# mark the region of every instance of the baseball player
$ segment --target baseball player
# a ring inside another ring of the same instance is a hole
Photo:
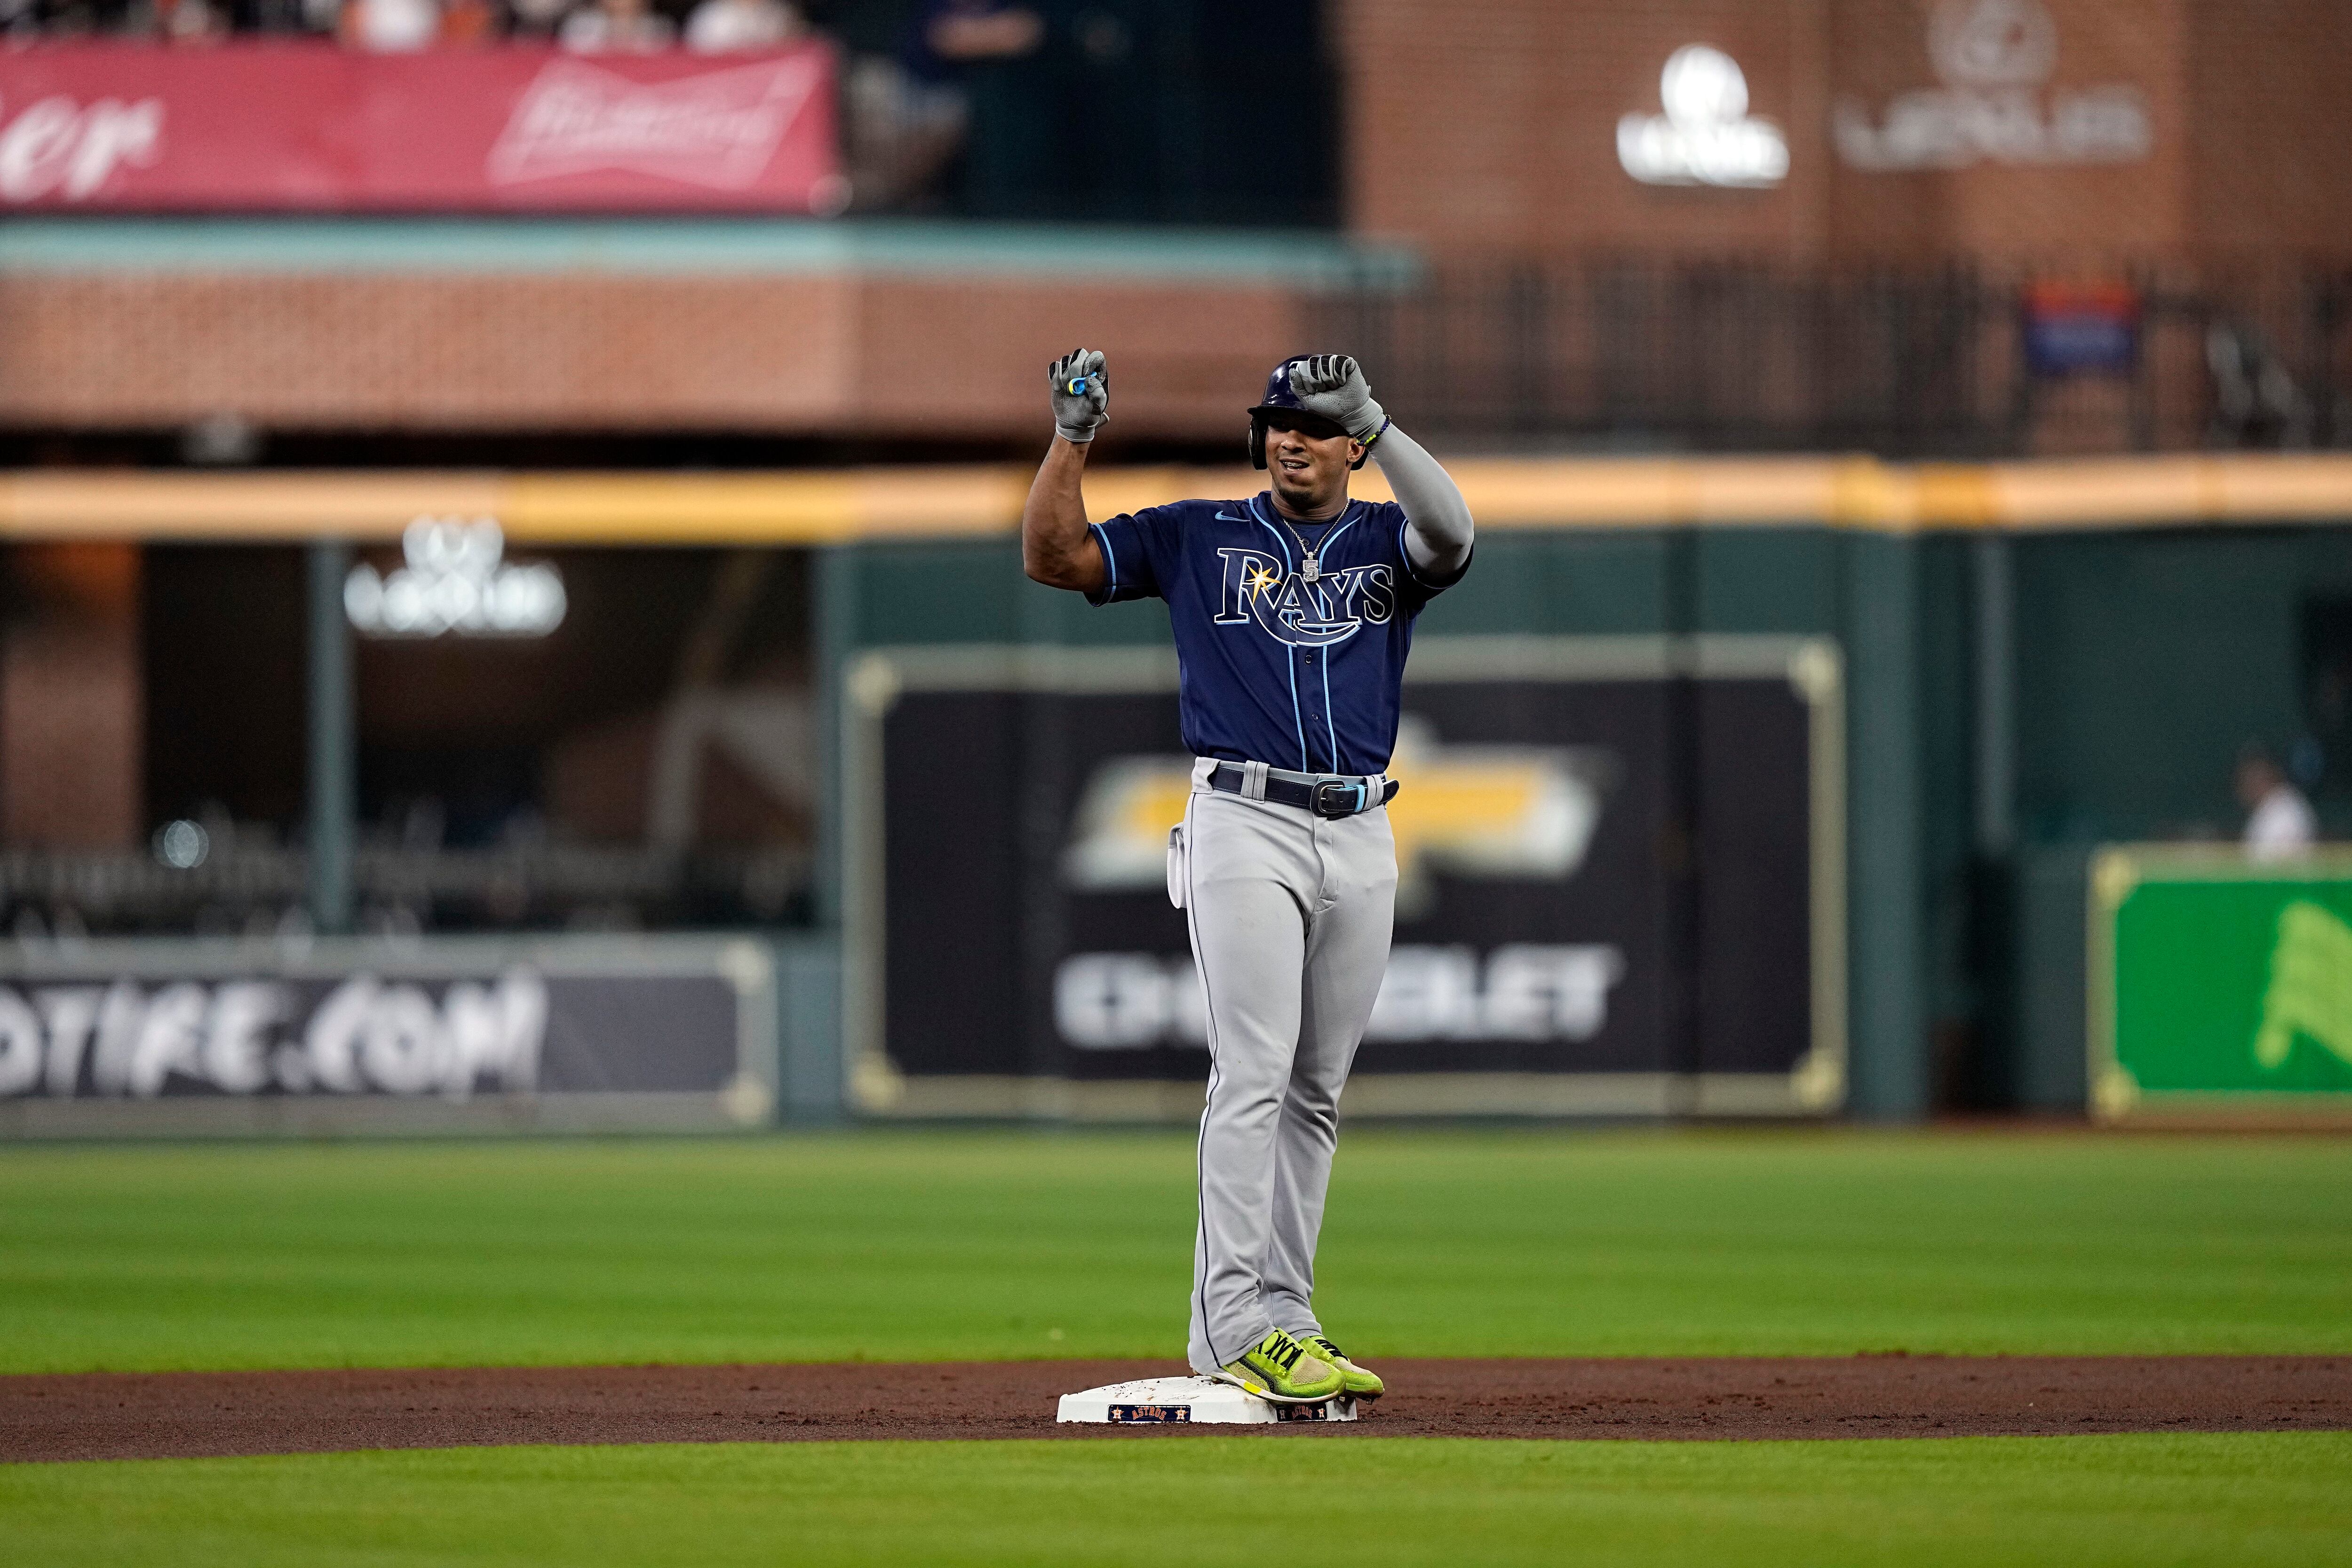
[[[1166,601],[1179,658],[1181,738],[1195,758],[1192,794],[1170,847],[1170,897],[1185,910],[1206,1005],[1212,1065],[1198,1147],[1198,1215],[1189,1355],[1193,1370],[1281,1403],[1378,1397],[1384,1385],[1326,1336],[1312,1307],[1313,1262],[1335,1146],[1338,1100],[1384,975],[1391,935],[1397,863],[1385,806],[1398,787],[1383,776],[1398,730],[1402,676],[1417,613],[1468,569],[1473,521],[1459,490],[1435,459],[1388,421],[1354,359],[1340,354],[1294,358],[1276,368],[1250,416],[1249,452],[1271,487],[1251,499],[1186,501],[1089,523],[1080,488],[1087,450],[1108,409],[1104,355],[1079,350],[1052,365],[1050,399],[1058,431],[1024,506],[1023,545],[1027,575],[1103,604],[1155,595]],[[1349,499],[1349,477],[1369,456],[1378,459],[1398,501],[1381,505]]]

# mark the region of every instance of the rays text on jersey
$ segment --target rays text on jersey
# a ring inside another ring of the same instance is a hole
[[[1220,626],[1255,625],[1279,641],[1296,647],[1324,647],[1353,637],[1364,624],[1387,625],[1396,611],[1392,570],[1384,563],[1328,571],[1313,583],[1289,569],[1280,557],[1251,548],[1223,547],[1217,551],[1223,563],[1219,612],[1214,620]]]

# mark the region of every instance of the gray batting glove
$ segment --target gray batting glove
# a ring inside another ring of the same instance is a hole
[[[1059,436],[1074,444],[1092,442],[1098,426],[1108,418],[1108,383],[1103,353],[1080,349],[1058,360],[1051,367],[1051,403]]]
[[[1385,429],[1388,420],[1381,405],[1371,399],[1367,381],[1358,363],[1349,355],[1316,355],[1293,364],[1289,374],[1291,386],[1306,411],[1334,421],[1356,439],[1369,445]]]

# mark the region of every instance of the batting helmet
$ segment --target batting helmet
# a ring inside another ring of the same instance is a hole
[[[1286,426],[1320,438],[1349,434],[1336,422],[1305,409],[1290,383],[1290,370],[1312,356],[1301,355],[1286,359],[1270,374],[1262,403],[1248,409],[1252,419],[1247,446],[1254,468],[1267,468],[1265,439],[1269,416],[1287,415]],[[1351,468],[1360,469],[1370,451],[1351,464]]]

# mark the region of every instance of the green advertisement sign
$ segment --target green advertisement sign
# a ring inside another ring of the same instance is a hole
[[[2095,1110],[2105,1120],[2153,1111],[2314,1111],[2352,1116],[2352,855],[2337,851],[2273,865],[2252,864],[2231,848],[2125,847],[2105,850],[2095,859],[2091,882],[2091,1082]]]

